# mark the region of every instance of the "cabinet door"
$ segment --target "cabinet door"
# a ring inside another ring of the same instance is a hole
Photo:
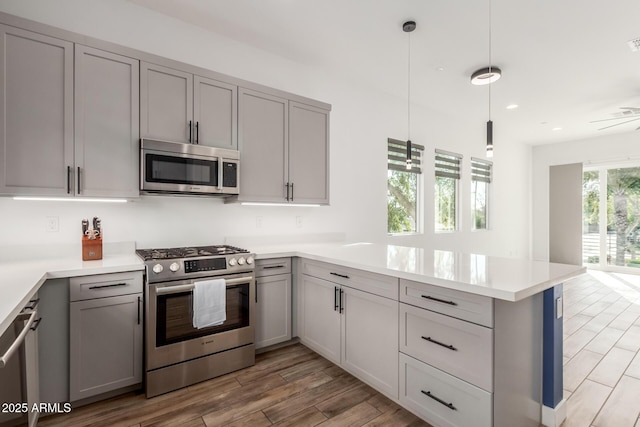
[[[70,303],[70,400],[74,401],[142,382],[142,294],[129,295],[74,302]]]
[[[256,329],[255,342],[256,348],[260,348],[291,340],[291,274],[280,275],[256,278]]]
[[[381,392],[394,399],[398,399],[398,309],[399,302],[343,286],[342,305],[343,309],[342,322],[342,361],[343,367]]]
[[[198,76],[194,76],[194,118],[196,125],[195,131],[196,135],[195,140],[197,144],[237,150],[237,86],[232,85]]]
[[[66,195],[73,191],[68,182],[70,169],[73,165],[73,43],[6,26],[0,25],[0,81],[1,87],[0,112],[0,194]]]
[[[293,186],[291,201],[295,203],[312,203],[329,204],[329,111],[290,101],[289,110],[289,181]]]
[[[240,180],[240,193],[239,200],[243,201],[264,202],[285,202],[287,193],[285,185],[287,181],[285,169],[288,162],[288,100],[240,88],[239,93],[239,146],[241,157]]]
[[[81,196],[102,197],[135,197],[139,195],[138,161],[139,155],[139,61],[76,44],[75,67],[75,138],[76,193]]]
[[[310,348],[336,364],[340,364],[340,348],[341,344],[340,335],[340,316],[338,305],[339,286],[327,281],[307,276],[301,274],[300,293],[300,299],[298,333],[302,342]]]
[[[141,69],[140,78],[140,128],[141,136],[145,138],[152,138],[176,142],[193,142],[193,127],[189,125],[193,119],[193,75],[188,73],[148,63],[142,62],[140,65]]]

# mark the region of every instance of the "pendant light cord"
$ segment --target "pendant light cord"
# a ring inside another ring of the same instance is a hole
[[[489,0],[489,74],[492,75],[492,0]],[[491,120],[491,90],[492,82],[487,86],[489,86],[489,120]]]
[[[411,128],[410,98],[411,88],[411,32],[409,32],[408,35],[408,80],[407,86],[408,88],[407,114],[408,120],[408,140],[412,140],[410,134]]]

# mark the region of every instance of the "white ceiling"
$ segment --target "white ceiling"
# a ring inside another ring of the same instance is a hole
[[[412,100],[423,105],[461,118],[461,124],[477,126],[481,131],[488,116],[488,86],[471,86],[468,78],[473,71],[489,65],[489,0],[156,0],[129,0],[134,3],[287,58],[338,73],[406,99],[408,35],[401,30],[403,21],[414,19],[419,26],[411,36],[412,69]],[[626,42],[640,36],[640,0],[492,0],[492,63],[503,70],[503,78],[492,86],[492,114],[496,138],[532,144],[549,143],[623,132],[634,132],[640,125],[640,120],[600,131],[600,127],[625,121],[621,119],[602,123],[588,123],[594,120],[612,118],[621,113],[620,107],[640,107],[640,52],[632,52]],[[505,107],[512,103],[519,104],[518,109],[508,111]]]

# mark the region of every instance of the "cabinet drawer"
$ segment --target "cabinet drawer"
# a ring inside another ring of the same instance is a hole
[[[70,301],[76,301],[137,293],[143,292],[142,271],[130,271],[132,272],[114,273],[110,274],[74,277],[70,278]]]
[[[256,260],[255,269],[255,277],[261,277],[274,275],[287,274],[291,274],[291,258],[275,258],[271,259],[266,259]]]
[[[493,330],[485,327],[401,303],[400,308],[400,351],[475,385],[487,391],[493,391]]]
[[[427,284],[400,279],[400,301],[409,304],[468,321],[489,327],[493,327],[493,302],[492,298],[487,297]]]
[[[406,355],[400,353],[400,402],[405,406],[432,424],[440,426],[461,426],[488,427],[492,426],[492,394],[485,391]]]
[[[393,277],[378,274],[322,262],[303,259],[301,270],[303,274],[319,278],[384,297],[398,301],[398,279]]]

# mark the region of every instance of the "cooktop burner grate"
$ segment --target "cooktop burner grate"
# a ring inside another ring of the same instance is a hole
[[[227,245],[213,245],[211,246],[188,247],[155,249],[140,249],[136,250],[137,254],[146,261],[150,260],[163,259],[192,258],[190,257],[211,257],[244,253],[249,253],[249,251],[241,248]]]

